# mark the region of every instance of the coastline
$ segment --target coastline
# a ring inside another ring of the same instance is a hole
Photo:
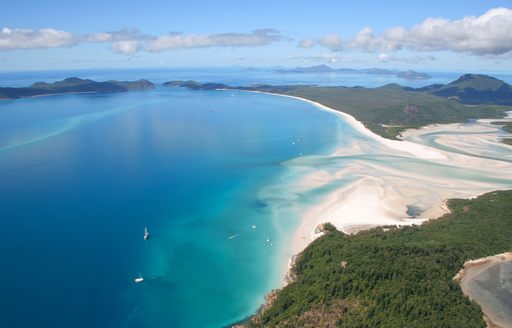
[[[501,263],[508,262],[512,262],[512,252],[508,252],[474,260],[469,260],[464,263],[463,267],[456,275],[453,279],[461,286],[463,294],[471,300],[479,304],[484,315],[484,319],[488,327],[492,328],[497,327],[495,328],[505,327],[506,323],[501,322],[499,318],[495,317],[493,312],[485,305],[487,304],[480,303],[474,298],[469,290],[468,285],[472,279],[474,279],[478,274],[492,266]]]
[[[331,223],[339,230],[347,234],[352,234],[379,226],[401,226],[421,224],[429,220],[441,217],[450,212],[445,202],[451,198],[473,198],[490,191],[510,189],[510,184],[504,187],[498,183],[476,183],[462,180],[423,176],[417,172],[406,172],[376,164],[368,165],[361,163],[331,174],[319,169],[314,171],[302,180],[304,190],[315,188],[333,181],[349,174],[359,178],[328,194],[319,203],[312,206],[301,218],[288,253],[288,264],[281,288],[293,281],[291,269],[297,256],[313,241],[322,235],[321,226],[325,223]],[[360,133],[402,157],[453,166],[453,168],[471,168],[494,175],[498,169],[506,169],[512,175],[512,164],[498,161],[491,158],[476,158],[466,154],[460,154],[433,147],[416,141],[411,136],[430,134],[432,127],[439,131],[451,124],[426,126],[419,129],[408,129],[405,134],[414,141],[404,140],[389,140],[375,134],[352,116],[319,103],[300,97],[267,92],[255,91],[235,90],[245,92],[253,92],[285,97],[307,102],[322,110],[335,114]],[[340,148],[333,153],[331,157],[357,154],[363,151],[356,143],[350,149]],[[412,216],[407,213],[409,205],[415,204],[421,199],[423,210],[419,215]],[[420,191],[428,183],[437,193],[435,197],[428,198],[429,188],[425,188],[424,195]],[[465,137],[454,137],[446,142],[452,144],[464,143]],[[267,298],[261,309],[269,308],[274,297]],[[484,142],[499,142],[499,138],[492,137]],[[472,132],[482,132],[477,129]]]
[[[284,287],[290,280],[290,270],[296,257],[314,240],[324,234],[316,227],[328,222],[344,233],[350,234],[380,226],[402,226],[420,224],[431,219],[436,219],[450,212],[445,202],[451,198],[473,198],[490,191],[503,189],[496,185],[474,185],[460,181],[441,181],[444,179],[428,177],[429,181],[436,185],[451,187],[458,190],[441,192],[439,196],[426,205],[421,215],[412,217],[407,214],[407,206],[416,202],[418,188],[424,188],[425,178],[414,173],[398,172],[382,165],[362,166],[357,165],[331,175],[323,171],[316,170],[302,182],[305,188],[314,188],[349,174],[356,175],[358,179],[329,194],[320,202],[312,207],[303,215],[295,234],[288,257],[288,265],[284,280]],[[374,133],[351,115],[301,97],[268,92],[248,90],[234,90],[239,92],[251,92],[291,98],[309,103],[321,110],[335,114],[350,125],[361,134],[406,157],[437,162],[449,163],[457,167],[474,167],[479,164],[487,172],[506,167],[512,174],[512,165],[505,165],[489,159],[476,159],[460,154],[455,154],[413,141],[386,139]],[[432,133],[431,127],[437,130],[458,124],[439,124],[406,130],[407,136]],[[330,156],[337,156],[361,152],[356,145],[350,149],[338,149]],[[416,187],[404,188],[405,179],[415,181]],[[233,90],[219,89],[232,92]]]
[[[301,97],[269,92],[249,90],[242,90],[220,89],[218,90],[225,90],[243,92],[248,92],[272,95],[275,96],[280,96],[295,99],[309,103],[320,109],[334,114],[342,118],[356,130],[362,134],[388,147],[408,154],[415,157],[425,159],[438,159],[445,158],[442,154],[436,151],[435,149],[407,141],[395,140],[387,139],[375,133],[364,126],[364,124],[351,115],[346,113],[326,106],[320,103]]]

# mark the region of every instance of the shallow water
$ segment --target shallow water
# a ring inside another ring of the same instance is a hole
[[[512,261],[506,261],[487,265],[481,268],[469,269],[467,275],[463,281],[464,291],[473,299],[485,309],[485,311],[494,322],[503,328],[512,327]]]

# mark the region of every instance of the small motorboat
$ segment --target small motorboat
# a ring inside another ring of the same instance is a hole
[[[134,280],[135,283],[140,283],[144,281],[144,279],[140,273],[139,274]]]
[[[148,231],[147,226],[145,226],[144,231],[144,240],[148,240],[150,237],[150,235]]]

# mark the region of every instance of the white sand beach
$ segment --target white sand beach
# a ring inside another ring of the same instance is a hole
[[[350,115],[333,109],[313,101],[294,96],[278,95],[308,102],[323,110],[328,111],[340,117],[360,133],[377,141],[382,145],[382,152],[411,159],[410,169],[362,161],[333,173],[314,169],[302,182],[302,188],[317,188],[330,182],[347,176],[356,177],[355,181],[332,192],[305,213],[295,234],[289,256],[293,257],[302,251],[307,245],[322,233],[315,233],[315,228],[322,223],[329,222],[342,231],[349,234],[379,226],[399,226],[420,224],[428,220],[438,218],[449,211],[444,202],[450,198],[471,198],[493,190],[510,189],[511,185],[499,180],[504,177],[512,178],[512,163],[506,161],[512,154],[512,147],[499,143],[504,133],[498,127],[489,123],[494,120],[480,121],[476,124],[458,124],[434,125],[404,132],[402,141],[389,140],[375,134]],[[332,156],[364,154],[364,147],[360,145],[353,145],[349,148],[341,148],[334,152]],[[440,134],[435,138],[436,144],[428,144],[422,137],[448,131],[452,132],[448,135]],[[432,170],[414,166],[414,159],[418,159],[427,164],[432,164]],[[414,216],[407,213],[409,204],[418,208],[422,211]],[[489,152],[490,143],[496,148],[494,152]],[[435,147],[439,144],[446,147]],[[440,172],[447,169],[448,173]]]

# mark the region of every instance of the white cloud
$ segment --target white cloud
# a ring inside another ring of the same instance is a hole
[[[121,40],[119,41],[114,41],[112,44],[111,48],[113,52],[118,53],[127,54],[131,54],[135,53],[140,50],[142,47],[142,43],[136,40]]]
[[[313,48],[315,44],[315,42],[314,40],[310,38],[305,38],[307,39],[302,39],[298,44],[297,46],[301,48]]]
[[[144,48],[144,41],[150,37],[141,33],[138,30],[134,29],[132,30],[124,30],[108,32],[104,32],[92,34],[85,35],[81,38],[87,42],[111,43],[111,49],[114,53],[125,54],[132,54]]]
[[[107,42],[112,40],[112,36],[113,36],[112,32],[100,32],[102,33],[90,34],[85,36],[84,39],[89,42]]]
[[[356,35],[350,42],[349,45],[350,48],[354,48],[369,52],[375,51],[380,46],[377,44],[372,28],[366,27],[359,31]]]
[[[425,62],[430,61],[434,61],[438,58],[432,55],[424,56],[399,57],[385,53],[380,53],[375,60],[375,62],[380,63],[401,62],[401,63],[416,64]]]
[[[152,52],[158,52],[172,49],[195,48],[211,47],[215,46],[228,47],[251,47],[268,45],[268,44],[285,39],[278,31],[271,29],[259,29],[261,30],[256,30],[251,33],[229,33],[209,35],[185,35],[176,33],[164,36],[153,38],[148,41],[148,50]]]
[[[74,34],[59,30],[48,28],[38,30],[28,29],[10,29],[4,27],[0,32],[0,50],[31,49],[51,48],[60,47],[70,47],[76,45],[79,40]]]
[[[272,29],[261,29],[248,33],[229,33],[209,35],[188,35],[176,33],[163,36],[152,36],[141,33],[137,30],[126,30],[79,35],[59,30],[49,28],[40,30],[3,28],[0,32],[0,51],[5,50],[69,47],[82,43],[88,42],[97,43],[110,43],[112,51],[116,53],[132,54],[141,50],[146,50],[152,52],[158,52],[166,50],[189,48],[216,47],[249,47],[264,46],[278,41],[288,40],[277,31]]]
[[[458,20],[449,20],[441,18],[428,18],[421,23],[409,29],[402,27],[394,27],[386,30],[379,36],[375,36],[373,31],[368,27],[364,28],[347,42],[343,42],[340,36],[333,34],[327,35],[320,39],[318,43],[334,51],[338,51],[345,48],[368,52],[391,52],[403,49],[408,49],[418,51],[450,51],[470,54],[480,56],[494,56],[506,54],[512,51],[512,9],[506,8],[494,8],[479,16],[468,16]]]
[[[508,52],[512,50],[512,10],[507,8],[495,8],[478,17],[473,16],[469,16],[459,20],[455,20],[451,21],[440,18],[429,18],[422,23],[409,30],[396,30],[392,33],[384,34],[382,40],[384,44],[390,44],[394,47],[399,48],[409,48],[422,51],[428,51],[451,50],[457,52],[467,52],[476,55],[499,55]]]
[[[344,46],[344,43],[341,37],[335,34],[327,34],[317,40],[317,43],[330,49],[333,51],[339,51],[343,50]]]

